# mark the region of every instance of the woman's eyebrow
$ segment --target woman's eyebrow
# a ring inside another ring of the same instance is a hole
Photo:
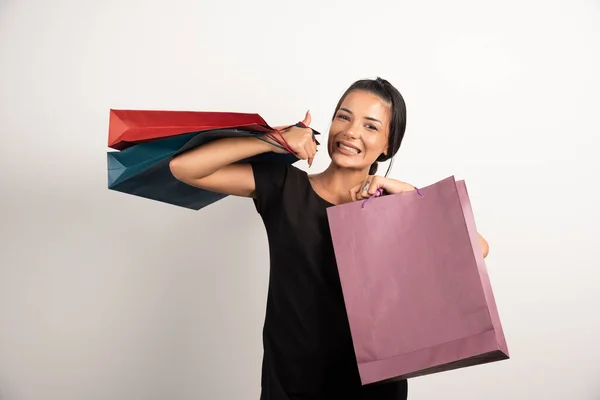
[[[365,119],[377,122],[382,125],[384,124],[380,121],[380,120],[373,117],[365,117]],[[339,110],[346,112],[352,115],[353,115],[352,111],[346,108],[341,107]]]

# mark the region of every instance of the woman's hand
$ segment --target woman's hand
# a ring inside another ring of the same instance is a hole
[[[379,195],[376,190],[381,189],[390,194],[396,194],[402,192],[417,190],[414,186],[404,182],[385,177],[370,175],[361,184],[352,188],[350,194],[353,201],[367,199],[376,194]]]
[[[483,257],[485,258],[488,256],[489,252],[489,245],[487,241],[482,235],[478,233],[478,238],[480,243],[481,249],[482,247]]]
[[[280,130],[281,134],[285,140],[286,143],[299,159],[308,160],[309,167],[311,166],[317,151],[317,146],[314,138],[312,129],[308,127],[311,121],[310,112],[307,112],[305,118],[302,122],[308,128],[293,126]],[[274,146],[272,150],[273,152],[281,154],[286,154],[288,153],[287,149],[283,149]],[[281,137],[277,134],[273,135],[281,141]]]

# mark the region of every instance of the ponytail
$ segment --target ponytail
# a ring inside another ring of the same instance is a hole
[[[369,170],[369,175],[375,175],[378,169],[378,163],[376,160],[371,166]]]
[[[382,154],[370,167],[368,174],[371,175],[375,175],[378,169],[378,166],[379,162],[383,162],[387,160],[381,158],[385,158],[386,157]],[[393,157],[392,157],[388,166],[388,168],[384,176],[387,177],[393,165],[394,159]]]

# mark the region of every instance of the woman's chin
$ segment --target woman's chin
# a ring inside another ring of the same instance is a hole
[[[338,152],[334,152],[331,156],[331,160],[336,166],[340,168],[355,169],[359,170],[368,168],[368,166],[364,165],[364,159],[359,159],[355,156],[349,156],[342,154]]]

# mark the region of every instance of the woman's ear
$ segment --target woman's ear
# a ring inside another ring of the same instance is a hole
[[[383,155],[387,156],[389,151],[389,143],[386,143],[386,145],[383,151]]]
[[[389,137],[390,133],[388,131],[385,136],[385,145],[382,152],[383,154],[383,155],[387,156],[389,152],[389,141],[390,143]]]

